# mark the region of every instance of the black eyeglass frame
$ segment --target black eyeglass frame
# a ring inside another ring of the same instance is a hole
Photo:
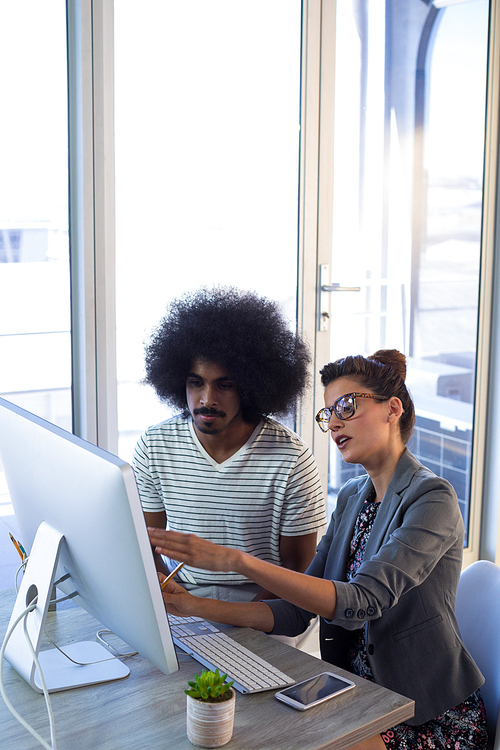
[[[356,398],[369,398],[381,401],[387,400],[386,398],[373,394],[362,393],[356,392],[352,392],[341,396],[336,400],[332,407],[325,407],[320,410],[316,416],[315,419],[322,431],[326,433],[329,429],[328,425],[334,413],[340,420],[345,421],[353,417],[356,411]],[[352,413],[346,416],[342,413],[339,413],[338,407],[338,403],[344,399],[352,399]]]

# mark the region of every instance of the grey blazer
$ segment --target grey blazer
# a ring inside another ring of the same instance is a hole
[[[415,703],[415,716],[408,724],[421,724],[455,706],[472,694],[485,680],[462,643],[454,611],[456,590],[461,570],[464,534],[463,523],[456,496],[452,486],[421,465],[406,448],[397,466],[377,515],[367,543],[364,560],[350,583],[346,583],[346,563],[356,518],[364,501],[372,492],[373,484],[367,475],[350,480],[341,490],[327,531],[307,572],[311,575],[332,580],[336,585],[337,601],[334,619],[330,621],[321,620],[320,637],[322,658],[347,669],[346,654],[348,632],[365,626],[368,658],[377,683],[413,699]],[[304,631],[312,614],[282,600],[267,600],[276,618],[273,634],[294,635]]]

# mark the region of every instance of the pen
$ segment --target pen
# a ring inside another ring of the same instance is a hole
[[[175,575],[183,566],[185,564],[181,562],[175,568],[167,577],[161,584],[161,590],[163,590],[166,585]]]
[[[9,535],[16,549],[20,556],[22,561],[24,562],[26,554],[24,553],[23,555],[23,552],[19,544],[10,532],[9,531]]]

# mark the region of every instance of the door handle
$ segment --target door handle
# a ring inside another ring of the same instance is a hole
[[[341,283],[335,283],[328,285],[321,285],[321,292],[352,292],[361,291],[361,287],[358,286],[354,287],[344,287],[339,284]]]
[[[318,331],[328,331],[329,327],[330,309],[330,299],[329,294],[335,292],[357,292],[361,291],[361,287],[357,286],[343,286],[339,283],[330,283],[330,269],[328,264],[321,264],[319,268],[319,276],[318,293],[319,297],[318,312]]]

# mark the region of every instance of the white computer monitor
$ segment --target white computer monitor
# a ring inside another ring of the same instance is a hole
[[[45,619],[54,582],[63,579],[57,589],[70,596],[101,623],[166,674],[177,670],[178,666],[133,471],[125,461],[9,402],[0,397],[0,456],[20,533],[20,540],[29,557],[10,624],[38,594],[37,608],[27,616],[28,631],[39,658],[49,691],[53,691],[125,677],[129,672],[126,662],[110,658],[110,652],[92,641],[63,648],[74,660],[89,665],[84,667],[74,665],[54,648],[40,650]],[[6,658],[37,692],[43,689],[20,621],[7,645]]]

